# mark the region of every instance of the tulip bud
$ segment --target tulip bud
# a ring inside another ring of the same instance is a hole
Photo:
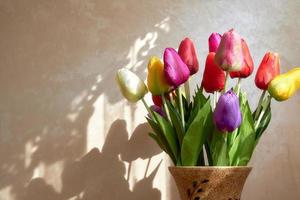
[[[282,101],[286,100],[295,94],[296,91],[300,89],[300,68],[296,68],[292,70],[291,70],[288,72],[287,73],[276,76],[269,84],[268,89],[269,94],[278,101]]]
[[[222,36],[220,35],[222,34],[216,33],[215,32],[211,34],[209,38],[209,52],[216,52],[218,48],[221,41]]]
[[[164,73],[167,81],[169,85],[174,87],[175,88],[184,83],[188,80],[190,73],[190,72],[187,66],[182,60],[176,51],[172,48],[166,48],[164,52]]]
[[[152,95],[152,100],[155,106],[156,105],[160,107],[163,105],[163,101],[161,95]],[[164,94],[166,100],[170,100],[171,98],[172,95],[174,99],[176,97],[173,95],[177,93],[175,91],[171,91],[168,93]]]
[[[189,38],[185,38],[180,44],[178,51],[178,53],[182,60],[187,66],[189,68],[190,74],[191,75],[196,74],[199,68],[199,66],[198,61],[195,48],[193,43]]]
[[[154,104],[155,105],[161,107],[163,104],[162,97],[159,95],[152,95],[152,100]]]
[[[263,58],[259,67],[257,71],[255,79],[255,83],[257,87],[263,90],[267,90],[269,82],[276,76],[279,74],[280,74],[280,63],[279,56],[277,53],[267,52]]]
[[[220,97],[216,106],[216,108],[213,114],[213,119],[214,123],[218,129],[219,130],[223,132],[231,132],[235,130],[235,129],[239,127],[242,121],[242,115],[240,109],[238,96],[237,98],[236,94],[232,91],[234,90],[230,90],[224,94]]]
[[[215,63],[221,67],[224,71],[237,71],[241,70],[243,62],[243,58],[242,47],[241,38],[238,33],[237,33],[232,29],[227,32],[223,34],[219,47],[217,50],[215,58]]]
[[[251,56],[250,51],[246,42],[243,38],[242,41],[242,49],[244,60],[243,59],[242,69],[239,71],[234,72],[230,72],[230,77],[233,78],[246,78],[252,74],[254,67],[254,65],[253,60]]]
[[[153,105],[149,108],[151,109],[155,112],[162,116],[162,117],[166,117],[166,115],[162,108],[163,107],[155,106],[157,105]]]
[[[170,88],[168,84],[164,75],[164,65],[159,58],[155,57],[152,57],[149,61],[148,66],[148,70],[147,85],[150,92],[154,95],[160,95],[166,93],[169,89]]]
[[[135,74],[129,70],[125,68],[123,68],[117,71],[116,80],[123,95],[128,101],[132,102],[136,102],[144,97],[145,95],[148,91],[146,86],[144,82]]]
[[[210,52],[207,57],[202,81],[202,85],[206,92],[211,93],[215,92],[213,91],[218,91],[223,90],[225,85],[225,81],[226,77],[225,76],[225,72],[217,65],[214,62],[215,53],[214,52]]]

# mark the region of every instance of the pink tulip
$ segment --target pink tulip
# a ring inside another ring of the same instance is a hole
[[[190,73],[189,69],[185,63],[182,60],[176,51],[172,48],[166,48],[164,52],[164,71],[165,77],[169,85],[174,87],[175,88],[184,83],[188,80]]]
[[[218,48],[221,41],[222,36],[221,35],[221,34],[215,32],[211,34],[209,38],[209,52],[216,52]]]
[[[215,63],[219,66],[225,71],[240,71],[242,67],[244,58],[243,55],[241,38],[238,33],[237,33],[232,29],[227,32],[223,34],[219,47],[217,50],[215,57]]]

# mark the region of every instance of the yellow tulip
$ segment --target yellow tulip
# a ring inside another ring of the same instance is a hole
[[[143,81],[135,74],[129,70],[125,68],[121,68],[117,73],[116,80],[123,95],[127,100],[134,103],[143,98],[147,92],[148,92],[147,87]]]
[[[274,78],[270,83],[268,87],[268,91],[270,95],[278,101],[282,101],[286,100],[295,94],[296,91],[300,89],[300,68],[295,68],[284,74],[279,75]]]
[[[170,87],[169,86],[164,75],[164,65],[161,60],[157,57],[152,57],[149,61],[148,65],[148,69],[147,84],[149,91],[154,95],[160,95],[165,93],[168,92]]]

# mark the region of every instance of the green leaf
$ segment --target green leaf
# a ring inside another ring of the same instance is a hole
[[[203,94],[199,88],[195,91],[195,96],[193,97],[193,101],[192,108],[191,108],[189,117],[186,119],[188,119],[186,125],[187,130],[188,128],[201,108],[209,101],[209,98],[206,98]]]
[[[175,108],[171,103],[167,101],[167,105],[169,112],[172,123],[176,131],[176,133],[180,146],[182,143],[182,142],[185,132],[181,122],[181,117],[177,110]]]
[[[159,147],[161,144],[163,147],[162,149],[168,154],[174,163],[176,163],[176,157],[174,155],[163,131],[160,127],[160,125],[156,123],[156,122],[151,119],[147,117],[146,118],[149,124],[152,128],[154,132],[155,132],[158,139],[159,139],[159,144],[158,142]]]
[[[242,98],[241,111],[243,116],[242,117],[242,122],[239,128],[238,129],[237,135],[230,149],[229,150],[229,155],[230,165],[233,166],[245,166],[250,160],[254,150],[255,146],[255,135],[254,124],[252,115],[251,110],[245,95],[243,95]]]
[[[192,107],[192,102],[188,102],[185,96],[183,95],[182,94],[183,107],[184,111],[185,119],[189,119]]]
[[[216,128],[215,128],[212,134],[212,139],[209,146],[213,164],[215,166],[227,166],[229,165],[229,161],[227,145],[227,134],[231,134],[229,133],[225,133],[221,132]]]
[[[181,157],[182,165],[185,166],[193,166],[197,165],[197,160],[198,162],[199,155],[203,149],[203,145],[206,140],[207,133],[211,131],[212,123],[212,113],[209,100],[207,101],[205,105],[200,109],[192,122],[189,127],[184,137],[182,145],[181,153]]]
[[[205,149],[207,157],[208,163],[209,166],[213,166],[213,161],[210,148],[208,140],[207,140],[204,145],[205,145]]]
[[[270,122],[272,117],[271,112],[271,106],[270,102],[267,106],[267,107],[261,121],[260,122],[256,130],[255,129],[256,133],[256,144],[257,144],[261,136],[267,128]]]
[[[169,121],[168,121],[163,117],[157,113],[155,111],[155,115],[159,125],[162,131],[171,150],[171,151],[177,161],[179,154],[179,145],[176,133]]]
[[[151,133],[148,133],[149,136],[154,139],[154,140],[159,146],[163,151],[167,152],[167,150],[166,150],[164,145],[162,141],[160,139],[156,134],[149,132]]]

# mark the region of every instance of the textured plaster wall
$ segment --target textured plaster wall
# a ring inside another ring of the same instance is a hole
[[[281,55],[282,71],[286,71],[300,64],[300,22],[299,17],[300,1],[285,0],[263,1],[259,0],[245,1],[171,1],[122,0],[118,1],[104,0],[30,0],[26,1],[8,0],[0,0],[0,200],[48,200],[83,199],[88,200],[113,199],[177,200],[178,196],[173,182],[167,170],[169,163],[165,156],[147,136],[148,128],[143,117],[146,112],[141,103],[135,105],[125,102],[119,93],[114,80],[116,70],[122,67],[128,67],[144,79],[146,77],[145,66],[150,55],[161,55],[165,47],[177,47],[180,41],[187,36],[193,39],[197,47],[201,66],[200,71],[192,80],[192,88],[200,82],[207,50],[207,38],[211,32],[217,31],[222,33],[233,27],[247,40],[257,67],[266,50],[278,51]],[[299,121],[300,101],[300,93],[285,103],[273,103],[273,120],[258,146],[250,164],[254,168],[246,184],[243,196],[243,200],[280,200],[284,199],[295,200],[300,199],[300,146],[300,125]],[[253,76],[242,83],[242,88],[248,91],[248,95],[252,106],[256,105],[260,91],[254,87]]]

